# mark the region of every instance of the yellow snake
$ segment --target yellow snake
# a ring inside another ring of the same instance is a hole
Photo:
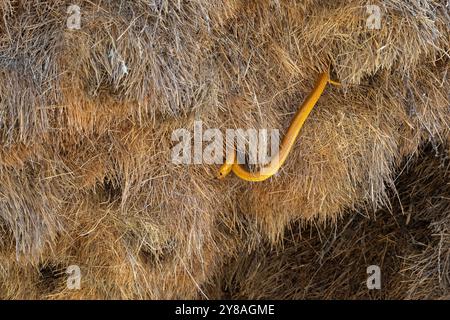
[[[323,92],[327,84],[340,85],[339,83],[331,80],[328,72],[323,72],[319,77],[313,90],[306,99],[297,112],[282,141],[280,147],[278,154],[273,157],[268,165],[264,167],[258,172],[251,172],[247,170],[236,161],[236,151],[232,152],[230,156],[220,168],[217,175],[217,179],[223,179],[232,171],[240,178],[247,181],[263,181],[276,174],[285,161],[294,144],[297,137],[304,123]]]

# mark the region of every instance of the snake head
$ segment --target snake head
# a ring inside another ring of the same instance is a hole
[[[231,171],[232,167],[232,164],[230,164],[224,163],[220,168],[217,174],[216,178],[220,180],[224,179]]]

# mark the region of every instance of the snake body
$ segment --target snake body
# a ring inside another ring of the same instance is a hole
[[[313,90],[300,107],[294,117],[281,143],[278,154],[274,155],[269,163],[269,164],[257,172],[250,172],[236,161],[237,158],[236,151],[232,152],[225,162],[220,168],[217,175],[217,179],[224,179],[232,170],[236,176],[246,181],[263,181],[269,178],[278,172],[279,168],[283,165],[287,158],[304,123],[326,87],[328,83],[338,85],[340,84],[331,80],[330,79],[328,71],[320,74]]]

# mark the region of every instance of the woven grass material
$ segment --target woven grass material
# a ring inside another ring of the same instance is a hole
[[[81,3],[81,30],[66,29],[68,2],[62,1],[0,1],[0,296],[6,298],[205,298],[203,287],[243,245],[252,250],[266,240],[276,246],[292,223],[336,224],[339,218],[367,205],[376,209],[387,204],[396,168],[426,141],[441,144],[449,140],[449,16],[445,1],[375,1],[383,11],[381,30],[369,30],[366,26],[366,1],[205,1],[90,1]],[[174,165],[171,160],[171,131],[181,127],[192,131],[195,118],[212,128],[286,128],[294,112],[312,88],[316,76],[331,65],[333,78],[342,82],[342,88],[328,88],[305,125],[300,138],[279,175],[267,182],[251,184],[232,178],[220,182],[213,179],[217,165]],[[72,264],[82,267],[82,290],[66,289],[64,270]]]
[[[345,218],[333,225],[294,225],[285,234],[282,245],[272,246],[267,243],[251,252],[243,250],[226,264],[210,286],[209,293],[211,298],[243,299],[450,299],[450,159],[445,151],[438,149],[438,155],[430,145],[418,156],[410,159],[401,166],[395,187],[391,192],[390,206],[374,212],[369,208],[347,214]],[[369,290],[366,283],[368,278],[367,268],[372,265],[380,266],[381,288]]]

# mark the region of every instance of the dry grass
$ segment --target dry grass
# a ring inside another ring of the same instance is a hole
[[[420,156],[410,159],[399,169],[394,189],[390,191],[390,207],[373,212],[369,207],[360,211],[348,212],[346,216],[331,226],[293,224],[286,233],[281,244],[274,247],[267,242],[250,253],[244,250],[235,258],[230,259],[209,286],[210,296],[216,298],[241,299],[450,299],[450,235],[449,231],[450,203],[450,163],[448,153],[441,153],[437,156],[432,148],[428,147]],[[380,265],[382,286],[380,290],[368,290],[366,285],[367,275],[366,268],[371,265]]]

